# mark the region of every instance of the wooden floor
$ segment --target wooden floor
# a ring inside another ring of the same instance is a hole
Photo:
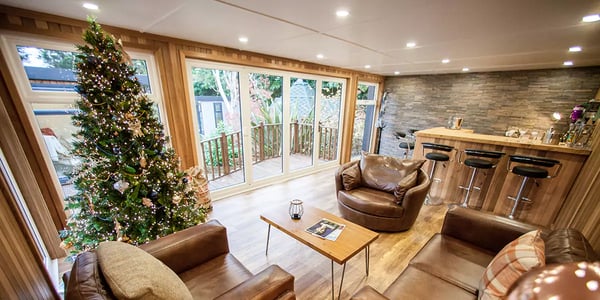
[[[301,243],[275,229],[272,230],[268,256],[265,255],[267,224],[259,219],[262,210],[274,205],[285,205],[295,198],[339,216],[335,194],[334,177],[335,168],[322,172],[256,190],[214,202],[209,218],[218,220],[227,227],[231,251],[252,273],[257,273],[272,264],[277,264],[295,277],[295,289],[298,299],[331,299],[331,261]],[[370,285],[381,292],[401,273],[410,260],[435,232],[439,232],[447,206],[423,206],[418,218],[411,230],[399,233],[381,233],[380,237],[370,246],[370,275],[366,277],[364,250],[358,254],[347,263],[341,298],[347,299],[364,285]],[[335,288],[339,288],[342,266],[334,264],[335,274]]]

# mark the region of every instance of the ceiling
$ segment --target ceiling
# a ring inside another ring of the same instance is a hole
[[[584,23],[581,18],[587,15],[600,13],[600,0],[344,0],[250,0],[85,0],[99,5],[99,10],[92,12],[100,23],[139,31],[294,59],[388,76],[414,74],[459,73],[466,66],[470,72],[553,68],[564,68],[563,61],[573,61],[573,67],[600,65],[600,22]],[[78,19],[84,19],[91,12],[82,7],[84,0],[0,0],[3,4]],[[335,15],[337,9],[346,9],[351,14],[343,19]],[[583,47],[581,52],[571,53],[567,50],[573,46]],[[237,41],[242,35],[249,39],[245,44]],[[415,42],[417,47],[407,48],[407,42]],[[446,58],[451,61],[445,64],[440,61]],[[323,54],[323,59],[317,58],[317,54]]]

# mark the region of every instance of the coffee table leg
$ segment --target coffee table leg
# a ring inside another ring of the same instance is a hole
[[[365,249],[365,258],[366,274],[368,277],[369,273],[369,266],[370,260],[369,255],[370,257],[370,252],[369,245],[367,245],[367,247]]]
[[[335,300],[334,291],[334,262],[335,261],[331,260],[331,292],[332,300]]]
[[[331,260],[331,287],[332,299],[335,300],[335,299],[334,290],[335,292],[334,283],[334,262],[335,261]],[[343,268],[341,280],[338,295],[338,299],[341,299],[341,293],[344,279],[346,264],[345,262],[343,265]]]
[[[268,224],[268,228],[267,239],[266,246],[265,255],[269,254],[268,253],[269,242],[270,238],[271,224]]]

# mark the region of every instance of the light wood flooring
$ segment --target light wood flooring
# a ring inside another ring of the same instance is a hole
[[[257,273],[272,264],[277,264],[295,277],[295,289],[298,299],[331,299],[331,262],[325,257],[276,229],[272,229],[268,256],[265,255],[266,238],[268,225],[259,218],[262,211],[273,205],[285,205],[292,199],[298,198],[309,204],[339,216],[334,185],[334,168],[314,174],[273,185],[214,202],[209,218],[218,220],[227,227],[231,252],[253,273]],[[382,293],[403,270],[412,258],[434,233],[439,232],[447,206],[423,206],[416,222],[410,231],[396,233],[381,233],[379,238],[370,247],[370,275],[366,277],[364,250],[347,262],[341,298],[348,299],[361,287],[368,284]],[[336,295],[340,282],[342,266],[334,263]]]

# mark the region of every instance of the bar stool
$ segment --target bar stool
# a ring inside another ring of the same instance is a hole
[[[430,179],[434,182],[440,183],[441,179],[433,177],[436,168],[437,162],[444,162],[450,160],[450,155],[441,152],[446,152],[448,153],[453,151],[456,149],[454,147],[442,144],[430,143],[422,143],[423,149],[423,153],[426,159],[431,160],[432,166],[430,172]],[[431,193],[432,189],[430,188],[425,201],[425,205],[440,205],[443,201],[436,202],[432,201]],[[425,149],[431,150],[432,151],[425,154]]]
[[[522,196],[525,187],[529,178],[540,179],[556,177],[562,166],[561,162],[557,160],[539,157],[518,155],[511,155],[507,166],[507,170],[512,172],[512,173],[523,177],[521,184],[516,197],[508,196],[509,199],[515,202],[509,215],[507,217],[514,220],[516,210],[520,202],[531,202],[531,200]],[[554,174],[549,175],[549,170],[554,168]]]
[[[476,176],[479,169],[492,169],[496,167],[500,159],[506,153],[500,152],[483,150],[475,149],[465,149],[464,151],[459,154],[459,162],[471,168],[471,174],[468,186],[459,186],[460,189],[465,189],[466,193],[465,197],[460,205],[460,206],[464,207],[468,207],[468,203],[470,194],[473,189],[480,190],[480,187],[474,187],[474,181]],[[461,160],[463,152],[468,157],[463,161]],[[488,158],[492,160],[490,160],[481,158]]]
[[[404,154],[403,158],[406,159],[410,156],[409,155],[410,151],[414,149],[415,145],[415,141],[413,137],[411,135],[404,132],[399,131],[394,134],[399,141],[400,139],[399,148],[404,150]]]

